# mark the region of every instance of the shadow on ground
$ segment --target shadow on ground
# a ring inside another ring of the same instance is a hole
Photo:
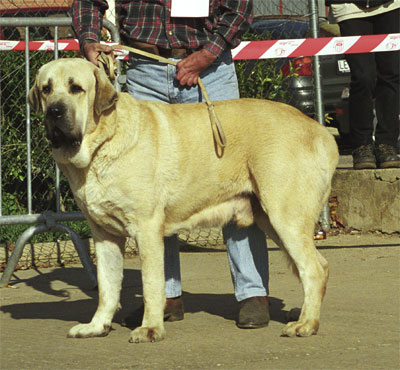
[[[97,289],[89,289],[90,283],[83,268],[58,268],[49,273],[43,274],[38,270],[38,275],[32,278],[19,280],[18,283],[23,283],[41,293],[45,294],[45,301],[39,302],[11,304],[2,306],[0,310],[11,315],[15,319],[49,319],[78,322],[89,322],[96,310],[98,301],[98,294]],[[207,293],[201,294],[184,291],[183,296],[185,308],[185,313],[203,312],[222,317],[227,320],[235,321],[238,314],[238,305],[233,294],[211,294]],[[142,302],[141,273],[136,269],[125,269],[123,285],[121,293],[121,309],[114,318],[114,322],[121,323],[123,318],[141,306]],[[285,323],[287,312],[281,299],[270,296],[270,306],[271,320]],[[57,297],[56,301],[50,298]]]

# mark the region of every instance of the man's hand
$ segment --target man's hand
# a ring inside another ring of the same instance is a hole
[[[91,62],[95,65],[98,66],[98,60],[99,54],[103,52],[107,54],[111,54],[113,53],[113,49],[109,46],[107,45],[94,42],[86,42],[83,47],[83,51],[85,56],[87,60]]]
[[[201,49],[188,56],[182,60],[177,64],[177,73],[175,77],[179,82],[183,86],[191,86],[197,84],[200,73],[207,68],[214,62],[217,57],[209,51],[205,49]]]

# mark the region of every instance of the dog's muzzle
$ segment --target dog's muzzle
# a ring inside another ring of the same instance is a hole
[[[53,148],[57,149],[63,146],[69,146],[74,148],[78,148],[81,144],[82,140],[82,134],[74,131],[74,129],[70,123],[70,119],[68,119],[67,109],[64,104],[60,103],[56,103],[50,106],[49,106],[46,112],[44,123],[46,128],[46,137],[51,141]]]

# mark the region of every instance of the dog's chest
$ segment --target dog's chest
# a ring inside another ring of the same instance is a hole
[[[117,190],[105,187],[92,179],[79,189],[74,192],[78,205],[90,220],[104,230],[115,235],[128,236],[126,229],[128,222],[125,212],[121,203],[123,200]]]

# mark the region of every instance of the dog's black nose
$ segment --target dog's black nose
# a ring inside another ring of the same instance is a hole
[[[54,104],[48,108],[47,113],[48,116],[53,119],[59,119],[63,117],[65,113],[66,110],[64,105],[60,104]]]

